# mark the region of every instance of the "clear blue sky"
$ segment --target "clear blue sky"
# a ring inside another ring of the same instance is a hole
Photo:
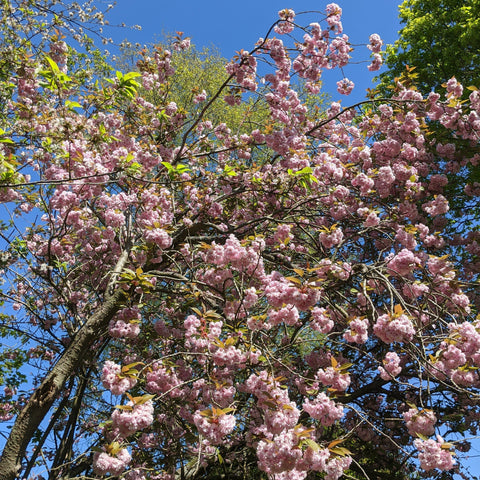
[[[240,49],[250,50],[258,39],[264,36],[272,23],[278,19],[278,11],[285,8],[292,8],[295,12],[310,11],[324,11],[325,6],[332,1],[306,0],[242,0],[238,1],[226,0],[135,0],[117,0],[117,5],[108,15],[111,24],[142,25],[142,32],[126,29],[109,29],[108,33],[117,43],[126,38],[133,43],[146,44],[160,38],[165,34],[182,31],[199,47],[215,45],[228,60]],[[370,33],[378,33],[386,43],[393,43],[400,27],[398,20],[398,0],[336,0],[343,10],[343,22],[344,30],[353,44],[367,43]],[[372,86],[371,80],[375,75],[368,72],[365,63],[360,66],[355,65],[349,66],[344,71],[345,75],[357,84],[352,97],[343,99],[344,104],[362,100],[366,89]],[[335,82],[343,77],[341,72],[337,71],[324,78],[325,90],[336,95]],[[369,60],[368,52],[365,47],[357,47],[353,60]],[[321,15],[310,14],[303,20],[307,23],[321,20]],[[302,23],[302,17],[297,17],[298,23]]]

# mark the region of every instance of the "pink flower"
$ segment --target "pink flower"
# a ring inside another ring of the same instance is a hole
[[[274,434],[279,434],[296,426],[300,416],[300,412],[293,401],[284,403],[276,409],[271,409],[269,408],[264,411],[264,421],[268,431]]]
[[[343,232],[341,228],[336,227],[331,229],[330,231],[322,231],[319,235],[319,239],[323,246],[328,249],[333,247],[341,243],[343,239]]]
[[[109,325],[109,333],[112,337],[117,338],[131,338],[131,339],[135,338],[139,335],[140,331],[140,326],[136,323],[127,323],[122,320],[118,320],[116,321],[112,320]]]
[[[378,34],[371,34],[369,38],[369,43],[367,46],[368,49],[372,51],[372,53],[379,53],[383,44],[382,40]]]
[[[11,403],[0,403],[0,422],[7,421],[11,420],[13,418],[14,414],[14,409]]]
[[[118,365],[111,361],[107,360],[104,365],[102,372],[101,379],[104,387],[111,391],[115,395],[121,395],[136,385],[137,381],[136,377],[128,376],[122,374],[122,369],[120,365]]]
[[[447,81],[447,91],[449,95],[449,96],[453,96],[457,98],[461,97],[463,93],[463,86],[459,83],[458,82],[455,77],[453,77]]]
[[[284,9],[278,12],[280,19],[285,20],[281,22],[274,26],[274,31],[279,34],[286,34],[291,32],[294,30],[294,26],[293,22],[295,17],[295,12],[290,9]]]
[[[343,29],[341,21],[342,10],[339,5],[335,3],[331,3],[326,6],[327,19],[326,20],[330,28],[337,33],[342,33]]]
[[[374,180],[369,177],[364,173],[363,172],[359,174],[351,181],[352,186],[361,188],[360,189],[361,196],[362,195],[367,195],[373,187],[375,182],[374,181]]]
[[[403,413],[404,420],[405,420],[410,435],[415,436],[419,434],[426,436],[433,435],[435,430],[434,426],[437,420],[437,419],[433,411],[425,409],[420,411],[416,408],[410,408],[407,412]]]
[[[105,452],[96,452],[93,457],[93,465],[95,473],[101,475],[111,474],[112,475],[120,475],[124,471],[126,467],[131,461],[131,457],[127,449],[124,448],[119,450],[115,453],[117,454],[111,455]]]
[[[113,412],[112,417],[113,427],[118,430],[123,437],[126,437],[151,425],[154,419],[153,417],[154,409],[152,400],[148,400],[146,403],[134,405],[132,402],[128,402],[124,408],[132,407],[131,409],[123,410],[117,409]]]
[[[354,87],[355,83],[347,78],[345,78],[342,80],[337,82],[337,91],[341,94],[345,95],[349,95],[352,91]]]
[[[206,100],[207,96],[207,94],[205,90],[202,90],[202,92],[194,97],[193,101],[195,104],[200,103]]]
[[[373,59],[370,65],[368,66],[368,70],[371,71],[376,71],[380,69],[383,63],[383,60],[380,54],[379,53],[376,53],[373,55]]]
[[[186,50],[190,47],[191,43],[191,39],[187,37],[188,38],[182,39],[180,38],[174,43],[173,48],[177,51],[182,51]]]
[[[311,328],[315,330],[325,334],[330,332],[334,326],[334,322],[333,322],[325,308],[318,307],[314,307],[311,314],[312,316],[311,324]]]
[[[336,457],[331,459],[327,464],[325,469],[326,473],[325,480],[338,480],[343,474],[346,469],[348,469],[353,459],[349,456],[343,457]]]
[[[289,472],[295,469],[295,467],[302,458],[302,450],[297,447],[299,438],[292,429],[274,437],[273,441],[265,440],[261,440],[257,446],[257,455],[259,464],[259,468],[269,474],[278,474],[282,472]]]
[[[298,322],[299,318],[299,314],[298,310],[295,306],[291,305],[286,305],[286,306],[277,311],[270,311],[269,316],[269,320],[272,325],[277,325],[281,323],[285,323],[287,325],[294,325]]]
[[[343,416],[343,406],[337,404],[322,392],[321,391],[314,400],[306,400],[303,404],[303,409],[313,418],[320,421],[323,426],[328,426],[332,425]]]
[[[449,203],[447,199],[442,195],[436,195],[434,200],[426,203],[422,207],[423,210],[433,217],[438,215],[447,213],[449,210]]]
[[[368,338],[368,327],[369,323],[367,319],[356,318],[349,323],[349,329],[343,334],[344,338],[347,342],[351,342],[355,343],[362,344],[366,342]]]
[[[389,314],[380,315],[374,326],[373,331],[380,339],[386,343],[411,341],[415,333],[415,329],[411,321],[406,314],[391,317]]]
[[[345,391],[349,387],[351,380],[350,375],[332,367],[328,367],[325,369],[319,369],[316,375],[316,377],[323,385],[327,386],[331,386],[334,390],[341,391]]]
[[[421,468],[427,471],[437,468],[444,471],[452,469],[456,463],[452,456],[452,453],[447,449],[442,449],[443,441],[440,437],[440,441],[430,440],[425,441],[418,439],[414,440],[415,447],[420,451],[419,458]]]
[[[405,276],[411,273],[417,265],[418,261],[414,254],[410,250],[406,249],[402,249],[399,253],[392,258],[387,264],[388,268],[394,273],[401,276]]]
[[[193,419],[196,426],[200,433],[207,438],[211,445],[216,445],[222,443],[224,437],[233,431],[236,423],[235,416],[228,414],[218,413],[214,410],[197,411],[194,415]]]
[[[385,356],[383,362],[383,367],[378,367],[379,372],[382,379],[386,381],[390,380],[394,377],[400,374],[402,369],[400,365],[400,359],[395,352],[388,352]]]

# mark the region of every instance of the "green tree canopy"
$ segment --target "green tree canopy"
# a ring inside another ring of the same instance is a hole
[[[445,82],[454,76],[466,86],[473,85],[479,86],[480,70],[480,0],[406,0],[399,6],[399,17],[404,27],[400,30],[398,40],[387,48],[386,66],[388,70],[380,75],[380,89],[385,92],[394,79],[405,72],[406,65],[415,67],[415,84],[422,93],[427,94],[433,89],[437,89]]]

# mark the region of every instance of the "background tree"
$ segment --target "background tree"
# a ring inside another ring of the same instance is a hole
[[[69,50],[61,49],[55,36],[47,51],[33,52],[6,80],[13,86],[6,106],[9,125],[0,146],[4,161],[14,172],[1,180],[1,199],[17,218],[3,233],[4,303],[9,306],[1,320],[4,333],[21,334],[27,343],[3,350],[4,359],[36,362],[33,390],[7,384],[2,399],[2,420],[15,419],[0,460],[0,480],[11,480],[40,472],[53,478],[197,479],[210,478],[338,478],[344,473],[353,478],[415,478],[419,463],[425,478],[454,478],[454,450],[461,455],[478,429],[480,347],[477,284],[480,261],[474,236],[462,243],[446,231],[449,202],[443,194],[457,159],[449,156],[450,147],[434,137],[426,121],[437,121],[466,142],[479,138],[480,96],[476,91],[463,103],[461,87],[452,81],[445,97],[424,98],[416,91],[402,88],[389,102],[368,100],[344,109],[335,101],[323,112],[301,99],[295,77],[303,78],[304,98],[319,92],[322,70],[346,66],[352,49],[342,32],[340,7],[331,3],[319,22],[297,28],[293,10],[281,10],[279,21],[251,52],[242,51],[226,68],[228,76],[215,93],[182,110],[169,96],[176,82],[170,49],[143,52],[139,70],[92,80],[68,68]],[[227,107],[257,97],[268,106],[268,114],[259,125],[241,123],[237,133],[220,117],[209,119],[209,110],[220,97]],[[378,66],[381,39],[372,35],[369,47],[374,56],[371,68]],[[350,83],[339,81],[339,92],[350,93]],[[461,158],[463,163],[476,162],[475,154]],[[437,151],[445,154],[445,161],[436,162]]]
[[[399,16],[403,27],[399,32],[399,37],[393,45],[389,45],[386,50],[385,65],[389,68],[379,76],[381,92],[386,93],[394,83],[394,78],[399,78],[406,73],[406,66],[415,68],[412,81],[425,96],[433,90],[440,91],[445,83],[453,76],[466,87],[472,85],[479,87],[480,69],[480,40],[478,34],[480,27],[480,2],[476,0],[405,0],[399,7]]]

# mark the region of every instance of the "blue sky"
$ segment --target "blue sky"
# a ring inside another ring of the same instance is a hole
[[[243,0],[239,2],[224,0],[199,1],[195,0],[174,1],[170,0],[136,0],[134,4],[129,0],[117,0],[117,5],[107,16],[111,24],[141,25],[142,31],[121,28],[109,29],[108,33],[117,43],[126,38],[133,43],[147,44],[167,34],[182,31],[199,47],[215,45],[223,56],[229,59],[240,49],[250,50],[259,38],[265,36],[268,29],[278,18],[278,11],[285,8],[292,8],[295,12],[312,11],[322,12],[330,1],[308,0]],[[336,0],[343,10],[343,22],[344,30],[353,44],[363,44],[368,42],[368,38],[371,33],[378,33],[386,43],[393,43],[400,27],[398,20],[398,0]],[[364,99],[365,89],[372,86],[371,80],[375,75],[366,70],[367,63],[347,66],[344,71],[345,76],[355,81],[356,87],[350,98],[343,99],[343,103],[351,103]],[[325,91],[336,94],[336,81],[342,79],[342,72],[336,71],[324,78]],[[358,46],[353,55],[353,60],[367,61],[370,55],[366,48]],[[301,17],[297,17],[298,23],[317,21],[321,23],[322,15],[312,13]]]

